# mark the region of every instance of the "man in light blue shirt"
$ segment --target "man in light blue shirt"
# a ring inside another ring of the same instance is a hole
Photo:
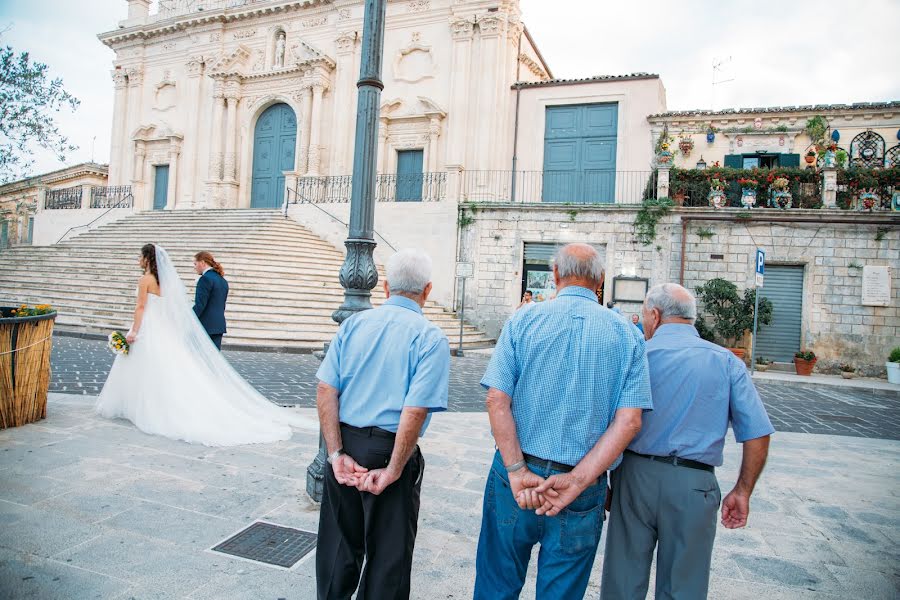
[[[730,423],[737,441],[743,444],[743,459],[737,483],[722,504],[722,524],[727,528],[743,527],[747,522],[750,496],[768,455],[769,438],[774,430],[746,368],[729,350],[701,339],[693,325],[696,315],[696,301],[690,292],[678,284],[663,284],[652,287],[645,300],[643,314],[654,411],[644,418],[641,432],[630,442],[622,464],[612,473],[612,501],[601,588],[602,600],[631,600],[646,597],[653,554],[657,546],[656,598],[701,599],[707,596],[711,556],[716,530],[716,515],[722,498],[713,468],[722,465],[724,440]]]
[[[585,592],[602,530],[607,470],[620,459],[620,455],[640,427],[642,411],[651,407],[644,341],[632,325],[599,304],[595,292],[603,276],[603,263],[595,249],[587,244],[570,244],[560,249],[554,261],[554,278],[558,292],[555,299],[516,313],[507,321],[481,384],[488,389],[487,406],[497,451],[488,476],[476,562],[475,600],[504,600],[518,597],[524,583],[533,545],[541,543],[536,589],[538,598],[581,598]]]
[[[316,560],[318,600],[347,599],[356,591],[358,598],[409,598],[410,575],[425,464],[416,442],[426,431],[432,413],[447,409],[449,374],[449,342],[440,329],[425,318],[421,311],[432,289],[430,257],[417,250],[404,250],[392,256],[387,265],[387,280],[384,286],[388,300],[379,308],[358,313],[345,321],[338,331],[316,376],[319,380],[317,400],[321,429],[326,443],[330,468],[326,468]]]

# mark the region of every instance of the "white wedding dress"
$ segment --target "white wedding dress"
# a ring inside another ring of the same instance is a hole
[[[292,435],[291,426],[316,431],[318,423],[268,401],[235,371],[211,341],[188,303],[185,288],[165,250],[158,246],[156,252],[161,296],[149,293],[139,333],[128,355],[117,356],[96,404],[96,411],[106,418],[126,418],[145,433],[211,446],[227,446],[288,440]]]

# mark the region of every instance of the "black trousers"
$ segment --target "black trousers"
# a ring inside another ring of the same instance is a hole
[[[421,483],[424,470],[424,460],[417,446],[399,478],[378,496],[337,483],[330,465],[326,465],[323,498],[321,507],[316,558],[317,592],[318,600],[347,600],[359,588],[356,598],[360,600],[376,600],[408,599],[410,594],[410,576],[420,502]],[[394,443],[394,434],[374,427],[361,429],[341,424],[343,450],[362,466],[370,470],[388,466]]]
[[[209,336],[212,341],[217,348],[221,351],[221,347],[223,336],[223,334],[209,334]]]

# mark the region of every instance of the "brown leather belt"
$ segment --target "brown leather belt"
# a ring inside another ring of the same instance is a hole
[[[666,463],[676,466],[680,466],[712,472],[716,469],[713,466],[700,462],[675,456],[665,456],[645,455],[628,450],[624,451],[629,454],[653,461]]]

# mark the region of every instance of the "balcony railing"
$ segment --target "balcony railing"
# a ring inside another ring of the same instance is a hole
[[[656,171],[642,171],[573,170],[555,171],[490,171],[466,171],[462,173],[461,190],[461,200],[471,202],[594,204],[616,203],[623,204],[639,204],[642,200],[656,197]]]
[[[439,202],[446,199],[447,187],[447,174],[443,172],[431,172],[419,174],[381,174],[376,176],[375,196],[376,202]],[[296,202],[323,203],[349,203],[352,191],[352,176],[343,176],[299,177],[292,198],[296,198]]]
[[[90,208],[100,209],[117,208],[129,208],[133,206],[133,198],[131,186],[125,185],[123,186],[94,186],[91,190],[91,195]]]
[[[82,201],[82,186],[77,186],[73,187],[46,191],[44,208],[48,210],[69,209],[80,209]]]

